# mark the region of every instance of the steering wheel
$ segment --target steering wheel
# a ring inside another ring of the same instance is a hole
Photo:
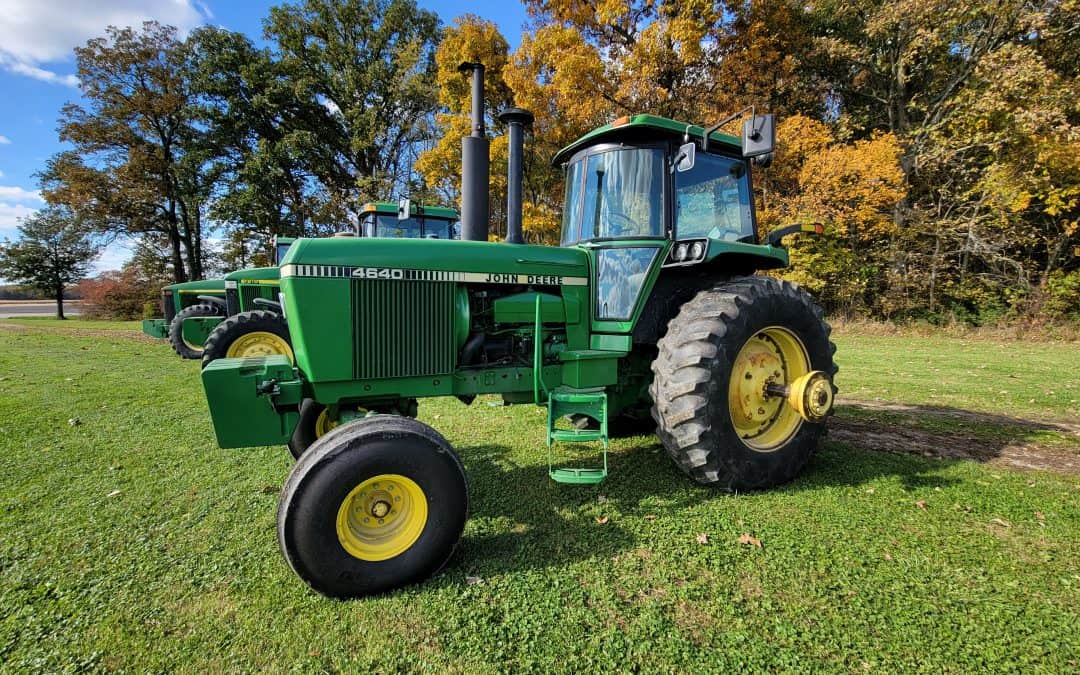
[[[605,213],[610,231],[610,236],[621,236],[628,231],[628,225],[631,234],[640,234],[643,228],[640,223],[623,213],[617,211],[609,210]],[[614,222],[614,220],[622,220],[621,224]]]

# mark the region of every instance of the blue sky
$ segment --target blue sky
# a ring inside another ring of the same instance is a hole
[[[263,20],[271,6],[285,2],[218,0],[0,0],[0,240],[15,238],[17,221],[42,205],[33,176],[61,146],[55,134],[60,109],[66,102],[80,100],[71,49],[91,38],[102,35],[107,25],[136,25],[151,18],[187,30],[205,22],[260,38]],[[448,0],[417,0],[421,6],[436,12],[446,24],[465,11],[495,21],[513,48],[518,44],[526,18],[524,6],[517,0],[465,3]],[[97,262],[96,270],[115,269],[128,257],[128,250],[122,242],[107,248]]]

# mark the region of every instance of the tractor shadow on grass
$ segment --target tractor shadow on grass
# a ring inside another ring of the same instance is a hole
[[[1080,473],[1080,425],[1066,422],[1039,421],[943,406],[896,404],[882,404],[871,402],[843,402],[838,406],[836,416],[830,421],[828,441],[856,448],[950,460],[972,460],[983,463],[989,462],[1017,469],[1032,469],[1074,474]]]
[[[556,485],[549,477],[546,462],[519,464],[514,453],[502,445],[478,445],[459,448],[470,482],[470,519],[463,541],[449,567],[458,572],[440,576],[441,583],[453,585],[465,584],[467,578],[555,567],[591,559],[601,564],[623,553],[652,545],[642,526],[650,515],[673,518],[686,509],[714,500],[728,498],[727,494],[695,485],[672,464],[656,437],[632,436],[613,443],[609,456],[610,476],[599,486]],[[830,437],[799,478],[775,491],[802,491],[841,487],[855,488],[882,478],[896,478],[909,490],[951,486],[959,480],[942,474],[942,470],[958,460],[949,458],[934,459],[877,446],[869,437],[851,442]],[[845,421],[836,427],[849,429]]]

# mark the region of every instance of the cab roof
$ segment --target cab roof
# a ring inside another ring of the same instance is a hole
[[[431,218],[435,218],[451,220],[459,220],[459,213],[454,209],[445,207],[421,205],[415,203],[411,205],[411,210],[413,214]],[[398,204],[394,203],[374,202],[376,203],[365,203],[361,209],[361,215],[365,215],[371,213],[377,213],[383,215],[391,215],[396,216],[398,213]]]
[[[582,148],[604,142],[624,140],[639,140],[651,137],[676,138],[681,139],[685,133],[695,140],[701,141],[704,136],[704,127],[648,114],[621,117],[608,124],[593,130],[557,152],[552,161],[553,166],[566,161]],[[741,138],[718,132],[714,132],[709,135],[710,143],[715,142],[726,146],[731,150],[741,153]]]

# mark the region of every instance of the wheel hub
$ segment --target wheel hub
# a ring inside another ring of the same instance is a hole
[[[338,540],[348,553],[361,560],[376,561],[386,560],[401,554],[415,543],[423,530],[428,514],[426,497],[422,489],[411,479],[397,474],[383,474],[364,481],[350,492],[340,505],[337,523]]]
[[[266,356],[281,354],[287,355],[293,360],[293,353],[286,340],[273,333],[265,331],[255,331],[239,336],[228,348],[226,356],[230,358]]]
[[[823,417],[831,406],[831,385],[823,373],[811,371],[806,349],[799,337],[787,328],[773,326],[755,332],[741,347],[733,364],[729,390],[729,411],[734,428],[747,446],[759,452],[770,452],[781,447],[798,431],[803,420],[818,421],[815,415]],[[827,389],[827,401],[821,398]]]

